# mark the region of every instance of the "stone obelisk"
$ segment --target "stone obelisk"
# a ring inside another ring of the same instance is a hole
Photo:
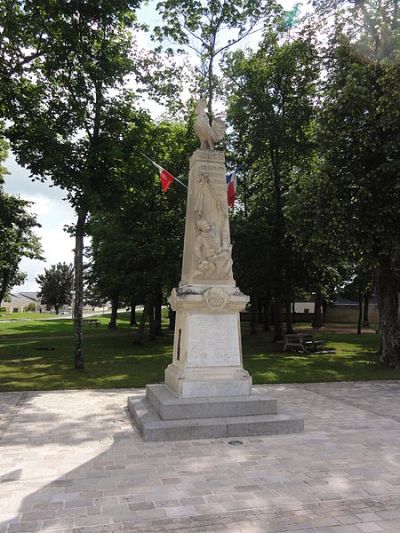
[[[248,298],[239,291],[233,278],[224,153],[220,151],[199,149],[191,156],[190,165],[182,274],[179,288],[173,290],[169,301],[176,314],[173,360],[165,372],[165,384],[179,397],[186,398],[195,397],[248,396],[251,392],[251,377],[243,368],[242,357],[239,313],[246,305]]]
[[[128,407],[146,440],[172,440],[295,432],[303,430],[302,418],[277,413],[277,403],[265,394],[252,392],[252,379],[243,367],[240,326],[240,313],[249,299],[239,291],[233,278],[225,161],[224,152],[213,149],[215,143],[224,136],[224,125],[218,118],[211,126],[205,111],[206,103],[199,100],[196,110],[195,132],[200,139],[201,147],[193,153],[190,161],[182,274],[179,287],[173,290],[169,300],[176,314],[173,354],[173,360],[165,372],[165,384],[147,386],[145,398],[128,398]]]

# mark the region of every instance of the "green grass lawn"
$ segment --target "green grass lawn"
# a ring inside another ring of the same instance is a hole
[[[3,320],[7,321],[12,320],[18,320],[22,319],[27,320],[43,319],[48,318],[54,318],[58,316],[54,312],[50,313],[28,312],[9,312],[11,313],[4,312],[0,312],[0,325]]]
[[[172,356],[172,334],[165,330],[165,336],[138,346],[133,343],[135,328],[130,328],[128,314],[120,315],[118,331],[107,330],[108,316],[95,317],[100,321],[100,328],[84,326],[84,347],[86,367],[82,372],[73,369],[73,334],[72,323],[69,319],[53,321],[35,320],[27,322],[22,320],[0,323],[0,391],[135,387],[143,387],[148,383],[163,382],[164,371]],[[243,335],[244,366],[252,374],[254,384],[301,382],[390,379],[400,379],[400,372],[385,369],[379,363],[376,353],[379,343],[379,337],[369,332],[360,336],[350,333],[321,333],[318,337],[326,341],[326,347],[335,348],[336,353],[310,354],[282,353],[282,345],[271,343],[271,334],[261,332],[250,337],[245,324]]]

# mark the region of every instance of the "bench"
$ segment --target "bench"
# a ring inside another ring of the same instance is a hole
[[[285,339],[283,349],[283,351],[287,351],[289,348],[293,348],[297,351],[304,353],[311,351],[316,352],[325,342],[321,340],[314,340],[313,335],[304,333],[305,334],[289,334],[285,335]]]
[[[94,319],[88,318],[90,319],[83,319],[83,324],[88,325],[89,327],[93,327],[91,326],[98,328],[100,324],[99,320],[95,319]]]

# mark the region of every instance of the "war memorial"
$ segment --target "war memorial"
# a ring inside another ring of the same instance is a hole
[[[173,360],[165,372],[165,384],[147,385],[145,396],[128,398],[128,407],[146,441],[181,440],[205,438],[230,437],[301,432],[305,426],[302,418],[278,411],[277,402],[264,393],[252,391],[252,378],[243,367],[240,325],[240,311],[244,309],[249,298],[240,292],[233,277],[226,181],[225,153],[213,147],[224,136],[224,125],[219,118],[210,125],[203,100],[197,103],[195,130],[202,146],[192,154],[190,162],[182,272],[180,286],[173,290],[169,301],[176,314],[173,354]]]

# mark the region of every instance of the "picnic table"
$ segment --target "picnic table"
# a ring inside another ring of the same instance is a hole
[[[98,319],[89,318],[87,319],[83,319],[83,323],[89,326],[90,327],[99,327],[100,323]]]
[[[312,351],[314,352],[318,350],[325,341],[319,340],[315,340],[312,334],[308,333],[298,333],[296,334],[289,334],[285,335],[285,340],[283,348],[283,351],[287,351],[289,348],[293,348],[302,353],[306,353]]]

